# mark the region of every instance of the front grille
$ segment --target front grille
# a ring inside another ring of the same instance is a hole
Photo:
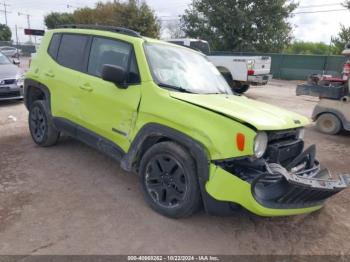
[[[282,166],[286,166],[292,161],[299,155],[302,153],[304,146],[304,142],[301,140],[286,140],[288,141],[277,142],[269,144],[266,152],[264,156],[264,157],[268,162],[281,164]]]
[[[234,174],[241,179],[249,183],[251,183],[258,177],[266,173],[266,169],[264,164],[264,166],[259,166],[257,163],[255,166],[255,163],[250,165],[246,162],[238,163],[238,162],[230,166],[225,165],[225,170],[229,172]],[[275,183],[281,180],[283,176],[276,174],[268,174],[261,179],[260,182],[265,184]]]
[[[298,140],[297,137],[298,129],[292,129],[290,130],[286,130],[268,133],[268,146],[264,157],[268,162],[282,164],[280,165],[285,166],[300,154],[302,153],[304,147],[304,143],[302,140]]]
[[[1,93],[0,94],[0,98],[9,98],[22,96],[21,95],[19,91],[9,91],[11,92]]]
[[[15,84],[16,80],[14,79],[8,79],[4,80],[0,80],[0,83],[3,82],[2,86],[3,85],[8,85]]]
[[[296,129],[292,129],[290,130],[286,130],[271,132],[268,133],[268,139],[269,143],[279,142],[289,140],[294,140],[297,138],[297,134],[298,130]]]

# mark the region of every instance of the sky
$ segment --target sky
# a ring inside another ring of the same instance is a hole
[[[331,12],[328,10],[335,10],[344,9],[340,4],[345,0],[299,0],[299,8],[294,12],[303,12],[326,11],[322,13],[311,13],[297,14],[289,20],[293,27],[293,36],[298,40],[330,43],[331,37],[337,35],[340,29],[340,23],[350,27],[350,11],[337,11]],[[23,42],[29,40],[28,36],[24,35],[23,30],[28,27],[27,22],[27,15],[29,15],[31,28],[40,29],[45,29],[43,20],[44,16],[52,11],[61,12],[73,12],[76,8],[88,6],[93,7],[98,0],[5,0],[8,12],[8,23],[15,37],[15,25],[17,25],[19,40]],[[173,20],[178,18],[184,11],[192,1],[190,0],[145,0],[156,13],[159,18],[163,21]],[[4,12],[0,12],[0,23],[5,23]],[[0,10],[5,10],[2,4],[4,0],[0,0]]]

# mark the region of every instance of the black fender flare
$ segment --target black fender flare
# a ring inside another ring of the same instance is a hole
[[[233,210],[228,202],[218,201],[211,197],[207,192],[205,188],[206,183],[209,179],[209,169],[210,161],[208,153],[204,146],[204,145],[185,134],[174,129],[157,123],[149,123],[142,127],[133,141],[128,151],[121,160],[121,168],[127,171],[136,171],[135,164],[138,161],[139,155],[146,140],[152,137],[158,137],[164,139],[173,141],[183,146],[188,150],[195,161],[199,184],[203,202],[206,213],[214,215],[231,215]]]
[[[51,97],[50,92],[48,87],[41,83],[35,80],[30,78],[26,78],[24,81],[24,102],[27,109],[29,110],[29,108],[32,102],[32,97],[30,96],[29,95],[31,91],[31,88],[35,88],[38,89],[44,93],[45,99],[46,102],[49,110],[50,115],[51,113]]]

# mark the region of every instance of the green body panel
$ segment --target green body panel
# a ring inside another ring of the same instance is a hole
[[[217,95],[197,95],[182,93],[177,93],[173,92],[170,96],[208,109],[225,115],[236,120],[249,124],[260,130],[278,130],[302,127],[309,124],[309,120],[302,116],[283,109],[241,96],[231,96],[219,94]]]
[[[171,97],[169,91],[160,88],[152,82],[149,82],[143,86],[142,93],[142,97],[133,137],[135,137],[141,128],[148,123],[156,123],[173,128],[189,136],[203,145],[206,149],[211,159],[220,159],[250,155],[253,155],[253,143],[256,133],[251,129],[235,121],[228,121],[227,117],[215,113],[209,110],[201,108]],[[246,142],[244,151],[239,151],[236,145],[236,133],[243,133],[246,137]]]
[[[81,101],[79,117],[79,124],[96,133],[114,142],[126,152],[130,146],[130,141],[129,137],[135,122],[137,115],[136,110],[141,98],[141,90],[139,85],[130,86],[127,90],[116,88],[113,83],[103,83],[105,81],[96,77],[87,75],[84,81],[92,87],[96,87],[90,92],[82,92],[80,100]],[[118,129],[118,132],[113,131]]]
[[[51,108],[52,114],[56,117],[62,117],[82,126],[114,142],[126,152],[129,148],[131,143],[130,136],[136,120],[137,114],[137,110],[141,97],[141,85],[130,86],[127,90],[118,88],[112,83],[107,82],[97,77],[79,72],[68,68],[62,67],[47,54],[47,50],[53,33],[60,32],[77,33],[86,34],[86,30],[80,30],[76,29],[72,30],[66,29],[48,31],[42,42],[38,53],[32,62],[31,67],[26,76],[42,83],[50,88],[51,98]],[[134,47],[135,54],[138,60],[141,78],[144,81],[150,81],[151,77],[143,51],[142,40],[115,33],[96,30],[89,30],[89,34],[100,36],[113,38],[131,43]],[[121,132],[113,132],[112,128]],[[53,77],[48,77],[48,74],[53,74]],[[45,63],[45,67],[41,66]]]
[[[257,131],[290,129],[300,127],[309,123],[307,119],[291,112],[249,99],[243,96],[211,95],[200,95],[174,92],[161,88],[154,82],[148,65],[143,46],[145,41],[159,42],[151,39],[131,37],[126,35],[96,30],[70,29],[58,29],[47,32],[41,43],[40,49],[33,61],[26,77],[37,81],[48,87],[51,95],[51,112],[53,116],[67,119],[94,132],[99,135],[113,142],[127,153],[132,142],[142,128],[148,123],[157,123],[174,129],[188,136],[203,145],[210,160],[228,159],[254,155],[254,141]],[[112,38],[129,42],[134,48],[142,84],[130,86],[126,89],[122,89],[97,77],[62,67],[47,54],[50,40],[54,32],[62,32],[86,34]],[[254,213],[268,216],[297,214],[318,210],[319,206],[311,208],[294,210],[290,209],[278,210],[264,208],[256,202],[250,192],[250,185],[214,165],[210,165],[210,178],[206,185],[207,192],[217,200],[229,201],[238,203]],[[236,139],[238,132],[245,135],[245,145],[242,151],[238,149]]]
[[[206,187],[207,192],[214,198],[221,201],[226,201],[235,203],[239,204],[253,213],[262,216],[284,216],[300,214],[316,211],[323,206],[318,206],[306,208],[294,209],[273,209],[264,207],[257,202],[254,198],[251,192],[251,185],[235,176],[227,172],[221,168],[211,164],[211,176],[209,181],[207,182]]]

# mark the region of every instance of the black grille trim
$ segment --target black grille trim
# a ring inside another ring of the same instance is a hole
[[[6,98],[19,97],[21,96],[20,91],[9,91],[11,92],[1,93],[0,94],[0,98]]]
[[[281,141],[292,140],[296,140],[297,138],[298,129],[289,129],[291,130],[286,130],[270,132],[268,134],[268,139],[269,143],[279,142]]]
[[[5,82],[1,85],[8,85],[15,84],[16,83],[16,79],[4,79],[6,80],[0,80],[0,83],[3,81]]]
[[[9,79],[4,81],[6,86],[8,84],[13,84],[17,81],[14,79]]]

